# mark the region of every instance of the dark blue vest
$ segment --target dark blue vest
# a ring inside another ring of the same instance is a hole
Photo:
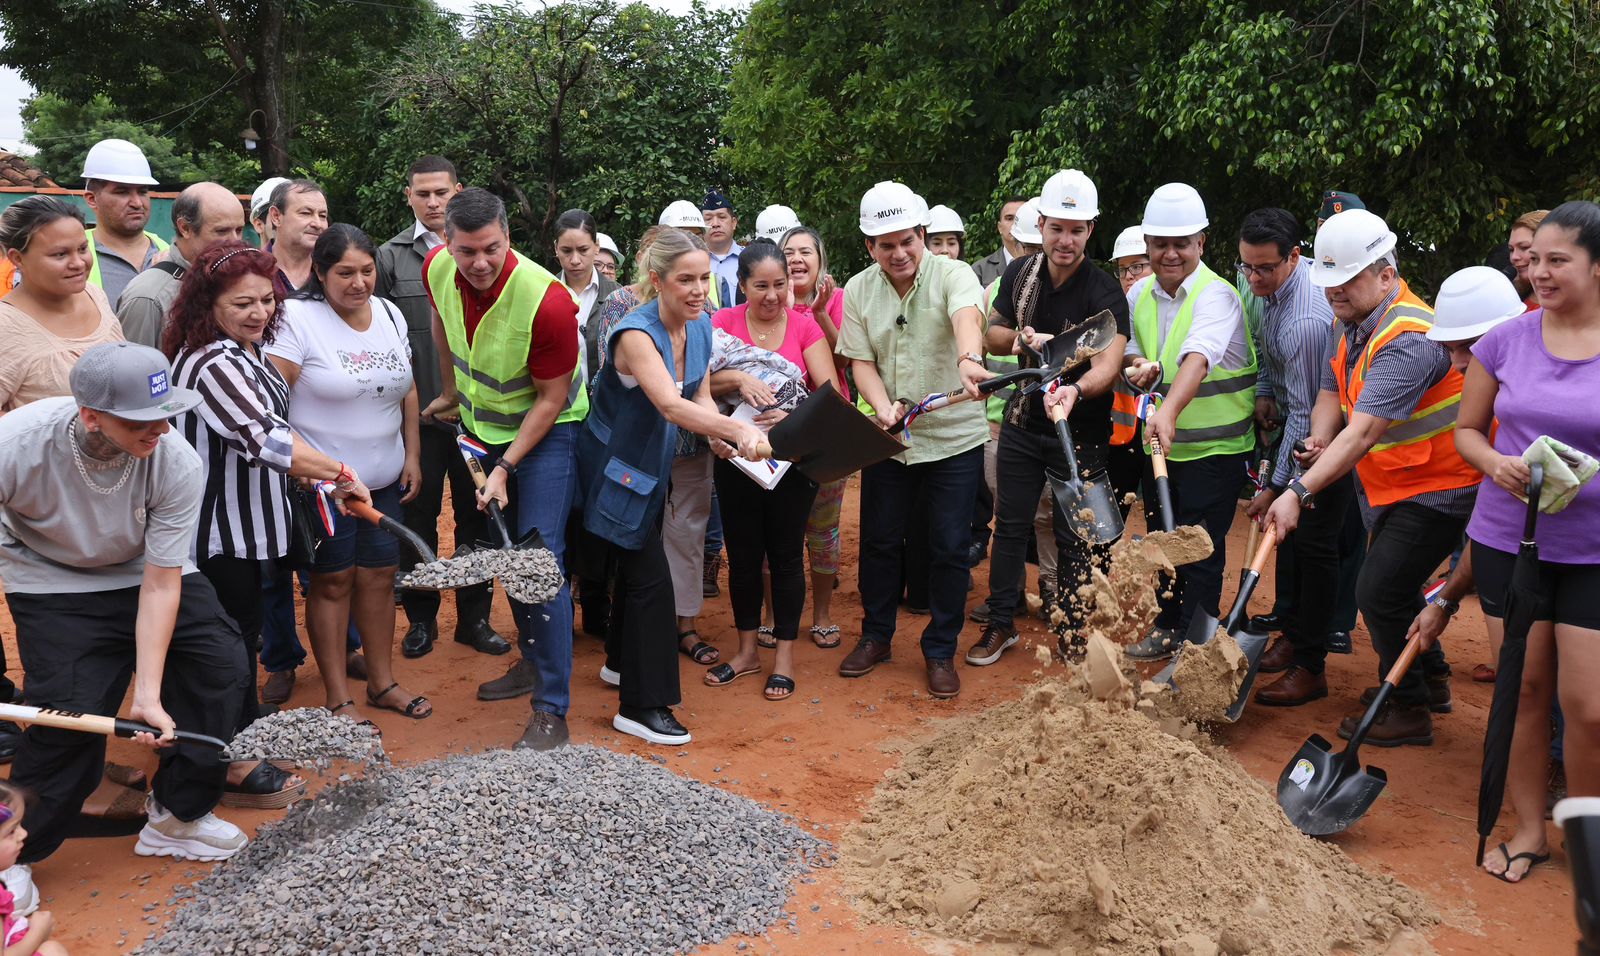
[[[579,475],[585,527],[594,534],[623,548],[637,549],[658,519],[666,499],[678,427],[666,421],[640,387],[628,388],[621,382],[613,361],[608,361],[593,380],[589,413],[582,425],[578,443]],[[626,330],[641,330],[651,337],[674,381],[683,379],[682,397],[692,400],[708,372],[712,343],[712,325],[703,315],[686,324],[685,368],[681,373],[673,367],[673,351],[667,328],[661,322],[657,301],[652,301],[629,313],[611,330],[607,344],[608,355],[615,356],[617,337]]]

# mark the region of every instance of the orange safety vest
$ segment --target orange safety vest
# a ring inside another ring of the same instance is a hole
[[[16,269],[8,259],[0,257],[0,299],[4,298],[16,284]]]
[[[1452,369],[1442,380],[1426,391],[1407,420],[1393,422],[1367,454],[1357,463],[1357,471],[1368,498],[1373,506],[1384,506],[1429,492],[1448,490],[1477,485],[1483,476],[1463,460],[1455,447],[1454,434],[1464,377]],[[1377,353],[1404,333],[1426,333],[1432,324],[1433,311],[1402,282],[1400,295],[1384,316],[1347,377],[1347,339],[1340,335],[1332,366],[1343,412],[1347,423],[1363,389],[1364,379]]]
[[[1136,437],[1138,424],[1138,411],[1139,395],[1126,385],[1120,375],[1114,384],[1112,396],[1112,427],[1110,443],[1118,446],[1131,444]]]

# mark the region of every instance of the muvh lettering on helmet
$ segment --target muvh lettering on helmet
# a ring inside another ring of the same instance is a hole
[[[906,211],[903,207],[895,207],[891,208],[883,209],[875,213],[875,218],[882,219],[904,215]]]

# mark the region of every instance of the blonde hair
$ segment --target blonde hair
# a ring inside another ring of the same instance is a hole
[[[648,301],[647,295],[653,297],[647,271],[642,266],[647,251],[665,232],[670,231],[672,227],[657,225],[652,225],[641,235],[634,260],[638,273],[630,288],[641,301]]]
[[[1537,209],[1523,214],[1514,221],[1510,231],[1514,232],[1519,229],[1526,229],[1531,232],[1535,232],[1549,214],[1551,210],[1543,209]]]
[[[695,251],[706,251],[708,247],[703,239],[678,228],[666,227],[646,247],[642,238],[639,260],[641,274],[636,288],[642,304],[655,300],[658,293],[650,279],[650,274],[664,275],[679,257]]]

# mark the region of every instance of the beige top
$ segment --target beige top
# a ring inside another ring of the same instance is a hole
[[[87,337],[69,338],[57,336],[13,304],[10,297],[0,301],[0,397],[0,416],[39,399],[70,394],[69,374],[74,364],[83,353],[95,345],[125,339],[121,327],[103,291],[94,285],[87,285],[85,291],[94,302],[100,314],[99,325]]]

